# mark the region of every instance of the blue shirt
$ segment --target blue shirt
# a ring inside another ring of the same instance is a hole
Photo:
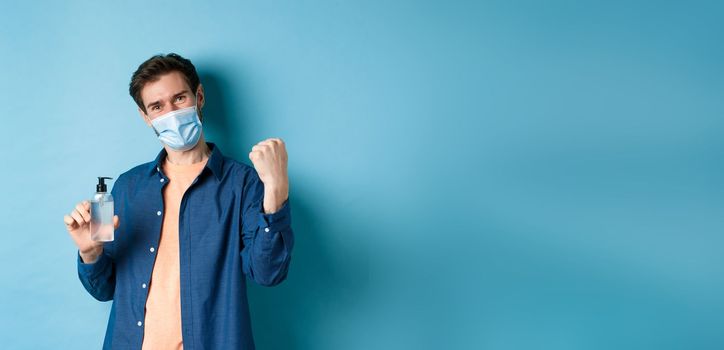
[[[180,291],[183,345],[185,349],[254,349],[246,287],[246,277],[263,286],[276,286],[287,277],[294,240],[288,199],[276,213],[264,214],[263,207],[264,186],[254,168],[224,156],[216,145],[208,142],[212,152],[204,168],[181,198],[179,217]],[[86,265],[77,253],[78,275],[85,289],[98,301],[113,300],[104,341],[103,349],[140,349],[143,341],[145,306],[153,268],[163,220],[164,206],[162,190],[169,180],[162,172],[161,164],[167,153],[162,149],[154,161],[137,166],[120,175],[115,182],[112,191],[115,213],[120,218],[120,226],[115,232],[115,241],[104,243],[104,251],[95,262]]]

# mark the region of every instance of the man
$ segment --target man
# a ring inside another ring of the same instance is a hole
[[[99,301],[113,300],[104,341],[103,349],[254,349],[246,290],[245,276],[263,286],[275,286],[286,278],[294,242],[288,196],[287,155],[284,142],[276,137],[255,144],[248,155],[255,168],[223,156],[216,144],[205,141],[201,123],[205,95],[194,66],[190,61],[176,54],[154,56],[142,63],[132,77],[129,89],[141,116],[163,144],[163,148],[153,161],[132,168],[118,177],[111,192],[115,202],[115,240],[108,242],[91,241],[89,201],[80,202],[64,219],[68,232],[78,247],[77,262],[80,281],[88,292]]]

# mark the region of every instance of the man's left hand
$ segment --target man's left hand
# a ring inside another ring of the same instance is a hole
[[[288,158],[284,142],[279,138],[270,138],[256,144],[249,153],[249,157],[253,164],[258,174],[260,179],[264,184],[264,209],[265,213],[273,213],[279,210],[288,198],[289,186],[287,170],[287,166]]]

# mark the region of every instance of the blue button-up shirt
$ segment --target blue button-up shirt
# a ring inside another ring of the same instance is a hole
[[[180,203],[179,224],[180,291],[183,345],[185,349],[254,349],[246,288],[246,277],[261,285],[270,286],[277,285],[287,277],[294,240],[288,199],[276,213],[265,214],[263,210],[264,186],[254,168],[224,156],[216,145],[208,142],[212,152],[203,170],[184,194]],[[163,149],[154,161],[137,166],[120,175],[115,182],[112,191],[115,213],[120,218],[120,226],[115,230],[115,241],[104,243],[103,252],[94,263],[85,264],[77,253],[78,275],[85,289],[98,301],[113,300],[104,341],[104,349],[140,349],[143,341],[145,306],[162,226],[164,209],[163,188],[170,181],[161,170],[161,164],[167,154]]]

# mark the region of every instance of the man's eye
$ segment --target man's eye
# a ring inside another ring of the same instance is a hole
[[[152,109],[150,110],[152,110],[156,111],[160,109],[160,107],[158,106],[154,106],[150,108]]]
[[[185,99],[185,96],[178,96],[177,99],[177,101],[181,102],[182,101]]]

